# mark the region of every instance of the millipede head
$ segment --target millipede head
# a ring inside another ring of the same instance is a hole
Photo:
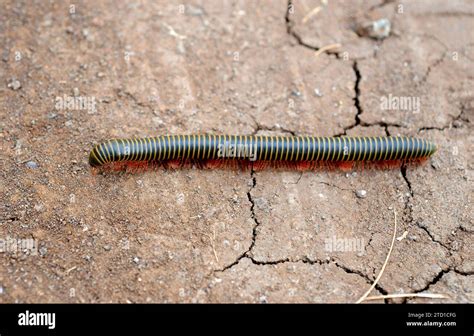
[[[102,165],[98,158],[97,157],[96,148],[95,148],[90,152],[89,159],[90,160],[88,160],[91,167],[98,167]]]

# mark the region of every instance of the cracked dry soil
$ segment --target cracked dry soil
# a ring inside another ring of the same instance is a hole
[[[354,302],[366,291],[379,272],[389,247],[393,228],[393,210],[399,214],[397,237],[407,231],[405,238],[396,242],[386,271],[372,294],[431,292],[448,296],[439,302],[472,302],[474,298],[473,227],[472,197],[474,78],[474,10],[470,1],[327,1],[267,1],[257,4],[251,1],[200,1],[170,2],[78,1],[73,8],[66,2],[6,1],[0,13],[0,145],[0,239],[34,239],[38,252],[17,250],[0,253],[0,302]],[[439,151],[424,167],[385,171],[329,172],[250,172],[195,170],[159,171],[136,175],[91,176],[86,157],[93,144],[107,138],[195,132],[255,134],[366,135],[404,135],[425,137],[438,143]],[[392,35],[379,41],[355,34],[356,23],[388,17],[392,24]],[[420,98],[420,111],[381,110],[380,99],[389,95]],[[94,97],[96,110],[58,109],[55,103],[59,96]],[[327,248],[327,240],[332,239],[357,239],[362,250],[338,252]],[[342,46],[314,55],[317,50],[335,42]],[[317,6],[323,8],[307,21],[304,16]],[[427,302],[436,300],[419,298],[395,302]],[[366,190],[366,198],[357,198],[356,190]]]

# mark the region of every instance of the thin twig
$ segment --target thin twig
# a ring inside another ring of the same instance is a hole
[[[318,6],[313,9],[307,14],[306,14],[302,20],[303,25],[304,24],[312,17],[321,11],[322,8],[319,6]]]
[[[447,298],[446,296],[442,294],[426,293],[408,293],[404,294],[392,294],[384,295],[370,296],[365,298],[364,300],[366,301],[383,299],[402,298],[419,297],[423,298],[442,299]]]
[[[384,263],[379,274],[369,289],[364,294],[356,303],[360,303],[365,300],[372,290],[373,290],[383,274],[384,271],[390,257],[394,244],[396,238],[397,226],[397,217],[395,209],[394,210],[394,227],[392,240],[390,248]]]
[[[315,55],[316,57],[325,52],[329,50],[336,49],[340,48],[342,44],[336,43],[334,44],[327,45],[318,49],[315,53]]]
[[[399,242],[400,241],[406,238],[408,234],[408,231],[404,231],[402,235],[396,238]]]

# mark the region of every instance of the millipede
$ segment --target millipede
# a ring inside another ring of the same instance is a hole
[[[391,167],[405,164],[422,162],[435,153],[437,149],[435,144],[425,139],[402,136],[370,137],[345,136],[335,137],[291,136],[245,135],[207,135],[165,135],[154,137],[122,139],[112,139],[96,145],[90,153],[89,164],[95,169],[117,171],[161,166],[167,168],[177,168],[191,165],[203,168],[213,168],[225,166],[244,167],[260,170],[267,167],[282,167],[306,170],[324,167],[335,167],[350,169],[357,165],[368,166]]]

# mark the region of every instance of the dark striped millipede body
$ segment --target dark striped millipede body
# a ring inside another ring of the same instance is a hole
[[[109,163],[120,162],[163,162],[171,160],[208,160],[233,159],[251,161],[267,161],[310,162],[314,161],[337,162],[351,161],[356,162],[378,162],[399,160],[406,161],[427,158],[436,152],[436,145],[424,139],[400,136],[394,137],[322,137],[300,136],[230,135],[165,135],[155,137],[127,139],[112,139],[96,145],[90,153],[89,162],[92,167],[99,167]]]

